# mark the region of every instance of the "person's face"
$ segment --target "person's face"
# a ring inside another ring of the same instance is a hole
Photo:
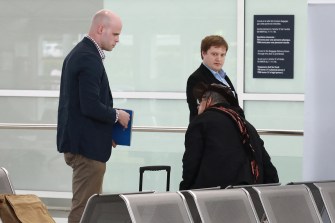
[[[101,47],[103,50],[110,51],[114,48],[119,41],[119,37],[122,29],[122,24],[120,20],[118,19],[113,19],[112,21],[104,25],[102,29],[101,43]]]
[[[222,69],[223,66],[225,61],[226,52],[227,52],[225,47],[223,46],[219,47],[211,46],[208,50],[207,52],[202,51],[203,63],[211,69],[217,72]]]

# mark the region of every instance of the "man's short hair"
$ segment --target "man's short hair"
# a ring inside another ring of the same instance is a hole
[[[208,51],[210,47],[214,46],[215,47],[225,47],[227,52],[228,50],[228,45],[226,41],[222,36],[216,35],[209,35],[211,36],[207,36],[202,40],[201,45],[201,57],[203,60],[202,53],[202,52],[206,52]]]

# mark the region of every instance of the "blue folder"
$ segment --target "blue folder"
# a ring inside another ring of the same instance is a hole
[[[129,113],[130,115],[130,120],[128,124],[128,128],[125,129],[119,122],[115,123],[113,126],[112,138],[117,145],[119,145],[130,146],[131,144],[132,129],[133,119],[133,111],[128,109],[120,109]]]

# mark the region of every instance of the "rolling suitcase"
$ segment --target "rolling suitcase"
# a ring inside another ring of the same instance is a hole
[[[140,175],[139,184],[139,191],[142,191],[143,179],[143,173],[146,171],[158,171],[165,170],[167,172],[166,187],[166,191],[169,191],[170,185],[170,176],[171,166],[143,166],[139,168]]]

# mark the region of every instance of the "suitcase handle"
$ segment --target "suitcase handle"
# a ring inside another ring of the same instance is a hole
[[[140,167],[140,173],[143,173],[145,171],[156,171],[165,170],[169,172],[170,172],[171,168],[171,166],[142,166],[144,167]]]
[[[139,191],[142,191],[143,174],[146,171],[157,171],[166,170],[167,172],[167,178],[166,191],[169,191],[170,181],[170,176],[171,166],[165,166],[161,165],[159,166],[146,166],[140,167],[139,172],[140,170],[140,178],[139,187]]]

